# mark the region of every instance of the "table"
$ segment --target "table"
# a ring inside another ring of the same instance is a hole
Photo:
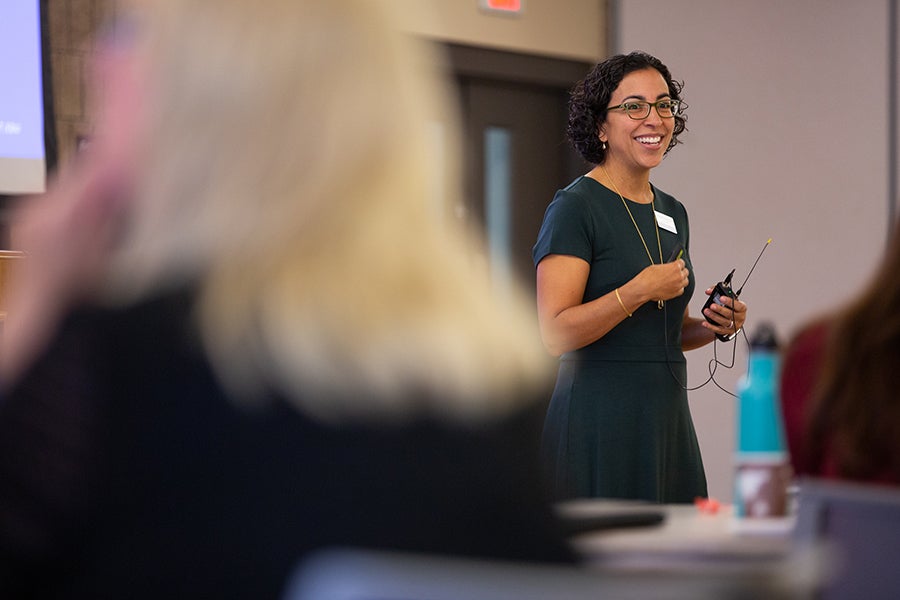
[[[609,516],[662,512],[662,522],[642,526],[601,529],[577,534],[571,537],[571,543],[588,564],[607,569],[674,572],[686,568],[696,571],[742,570],[781,565],[793,554],[792,532],[795,520],[793,516],[753,521],[735,518],[732,505],[723,505],[713,514],[701,512],[695,505],[659,505],[636,502],[591,499],[570,501],[558,504],[556,508],[562,517],[580,519],[605,515]]]

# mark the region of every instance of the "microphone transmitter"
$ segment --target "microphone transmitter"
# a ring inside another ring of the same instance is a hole
[[[733,268],[723,281],[717,283],[705,303],[702,310],[703,314],[714,302],[724,307],[723,297],[728,297],[735,301],[737,301],[743,289],[765,250],[772,241],[770,237],[763,247],[752,266],[740,288],[736,291],[732,290],[731,280],[735,270]],[[729,341],[737,336],[737,330],[730,335],[726,335],[716,334],[716,338],[722,341]],[[716,325],[718,324],[704,314],[704,316],[709,323]]]
[[[726,276],[724,280],[717,283],[714,287],[712,292],[707,299],[702,309],[702,313],[708,322],[714,325],[719,325],[712,319],[705,315],[705,311],[714,303],[724,306],[725,304],[722,298],[727,297],[737,300],[739,295],[732,290],[731,282],[735,269],[732,269],[730,273]],[[722,341],[729,341],[734,336],[727,336],[720,334],[716,334],[717,338]]]

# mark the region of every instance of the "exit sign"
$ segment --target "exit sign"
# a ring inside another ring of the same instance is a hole
[[[479,0],[479,4],[481,8],[487,11],[509,14],[521,14],[523,10],[523,0]]]

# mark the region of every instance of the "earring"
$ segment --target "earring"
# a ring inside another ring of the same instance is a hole
[[[601,140],[601,148],[604,152],[607,148],[607,146],[606,142]]]

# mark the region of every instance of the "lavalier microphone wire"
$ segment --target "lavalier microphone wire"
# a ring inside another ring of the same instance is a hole
[[[713,344],[713,357],[708,364],[709,378],[698,386],[688,387],[685,382],[681,382],[672,368],[668,352],[668,325],[667,321],[668,305],[666,303],[664,313],[664,339],[667,365],[671,375],[683,390],[692,391],[699,389],[711,382],[728,395],[735,397],[737,395],[722,387],[715,379],[715,374],[719,366],[730,370],[735,365],[737,342],[732,348],[731,365],[719,361],[717,353],[718,341],[727,342],[737,339],[739,332],[743,337],[749,352],[750,344],[745,332],[741,329],[736,328],[733,305],[729,307],[732,312],[732,321],[733,333],[729,336],[714,335]],[[724,281],[718,283],[713,289],[702,310],[704,310],[713,303],[725,306],[721,299],[729,296],[734,304],[737,300],[767,247],[771,244],[773,238],[769,238],[764,245],[737,292],[732,289],[730,283],[734,270],[731,271]],[[681,251],[678,251],[677,257],[681,256]],[[680,250],[680,245],[675,249]],[[714,322],[704,316],[710,322]]]
[[[711,382],[722,391],[736,399],[737,395],[723,387],[715,380],[715,374],[719,366],[726,369],[730,369],[735,367],[737,342],[732,346],[730,365],[719,360],[717,351],[719,343],[718,339],[714,337],[713,344],[713,357],[708,364],[709,377],[699,385],[692,387],[687,386],[686,382],[682,382],[672,368],[668,351],[668,323],[667,315],[669,306],[667,302],[664,308],[664,337],[667,366],[671,375],[678,385],[686,391],[695,391],[705,386]],[[742,335],[749,351],[750,343],[743,328],[734,332]],[[737,336],[733,339],[737,340]]]

